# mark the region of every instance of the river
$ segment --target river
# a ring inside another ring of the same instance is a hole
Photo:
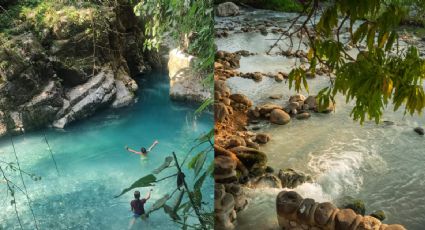
[[[383,120],[392,121],[376,125],[374,122],[367,122],[363,125],[353,121],[350,114],[354,102],[345,103],[345,98],[338,94],[336,99],[337,105],[335,113],[326,114],[313,114],[309,120],[293,120],[285,126],[272,125],[266,122],[260,124],[261,128],[259,132],[271,133],[271,141],[260,148],[268,155],[268,162],[274,169],[291,168],[303,171],[313,176],[314,182],[301,185],[294,190],[303,196],[313,198],[320,202],[327,201],[334,201],[345,196],[350,196],[364,200],[366,205],[366,214],[381,209],[385,211],[387,218],[384,223],[400,223],[408,229],[419,230],[425,226],[425,198],[423,190],[425,183],[425,139],[414,132],[413,128],[425,125],[425,115],[404,115],[403,110],[394,112],[390,105],[385,111]],[[253,72],[274,73],[278,71],[289,72],[291,67],[296,63],[296,59],[275,55],[267,55],[266,51],[279,35],[270,33],[264,37],[259,32],[238,33],[230,32],[228,37],[216,39],[217,49],[232,52],[239,50],[247,50],[257,55],[241,58],[240,72]],[[275,208],[275,199],[280,189],[258,189],[246,191],[251,199],[248,209],[238,214],[238,229],[278,229]],[[265,77],[259,84],[251,80],[235,77],[226,81],[233,93],[242,93],[246,95],[258,105],[266,101],[284,105],[295,92],[288,89],[287,82],[276,83],[274,79]],[[285,28],[289,24],[284,22],[295,14],[280,13],[269,11],[255,10],[242,13],[242,15],[234,18],[217,18],[216,28],[233,27],[238,30],[238,21],[243,23],[249,20],[251,24],[264,21],[273,21]],[[310,92],[301,92],[305,95],[315,95],[322,88],[329,85],[329,79],[324,76],[318,76],[314,79],[308,80]],[[283,95],[282,99],[272,100],[268,97],[275,94]],[[282,41],[282,46],[287,47],[289,41]]]

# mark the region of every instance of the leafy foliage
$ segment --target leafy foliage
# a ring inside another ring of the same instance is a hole
[[[400,5],[381,0],[364,1],[350,0],[333,1],[324,11],[318,23],[311,29],[306,26],[311,20],[313,14],[319,11],[318,0],[311,0],[308,9],[310,15],[298,31],[305,32],[309,40],[310,50],[307,55],[310,62],[310,72],[314,73],[316,66],[320,64],[327,67],[335,75],[330,77],[331,86],[320,91],[318,100],[321,107],[327,107],[330,102],[334,102],[334,98],[337,93],[345,95],[347,102],[354,99],[355,103],[351,113],[354,119],[363,123],[366,119],[373,119],[378,124],[388,104],[393,104],[395,111],[403,105],[407,114],[420,113],[425,106],[425,95],[423,85],[423,79],[425,79],[425,61],[420,58],[418,50],[414,46],[410,46],[403,52],[399,49],[398,40],[399,36],[397,30],[400,23],[405,17],[407,13],[405,8]],[[289,75],[289,87],[294,86],[297,91],[302,90],[302,84],[307,91],[306,72],[302,67],[293,69]],[[341,30],[347,23],[350,37],[346,43],[340,39]],[[355,47],[358,51],[357,57],[353,57],[345,51],[344,46],[348,43]]]

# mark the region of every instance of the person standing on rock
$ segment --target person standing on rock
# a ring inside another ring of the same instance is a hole
[[[130,148],[127,146],[125,146],[125,149],[130,152],[132,152],[136,154],[141,155],[146,157],[149,152],[159,143],[156,139],[151,146],[147,149],[144,147],[141,148],[140,151],[135,150]]]
[[[132,213],[133,211],[133,217],[130,222],[128,229],[131,229],[135,223],[136,219],[138,218],[145,219],[148,217],[145,211],[144,206],[147,201],[148,200],[149,200],[151,195],[152,189],[150,189],[150,190],[145,198],[141,199],[140,198],[140,192],[136,190],[134,193],[134,197],[135,199],[130,202],[131,208]]]

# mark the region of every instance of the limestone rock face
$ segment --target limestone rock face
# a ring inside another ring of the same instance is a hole
[[[66,93],[62,109],[58,113],[57,120],[53,122],[53,126],[57,128],[63,128],[70,123],[90,115],[94,113],[98,109],[104,107],[112,101],[116,93],[115,82],[114,75],[111,70],[104,69],[97,75],[91,78],[88,82],[83,85],[75,87]]]
[[[175,100],[177,100],[201,102],[211,97],[211,92],[202,85],[202,79],[200,75],[195,71],[195,57],[187,54],[177,49],[172,49],[169,54],[169,60],[168,65],[170,84],[170,97]]]
[[[235,16],[239,14],[239,7],[235,4],[232,2],[224,2],[226,3],[219,4],[216,9],[216,14],[221,17]]]

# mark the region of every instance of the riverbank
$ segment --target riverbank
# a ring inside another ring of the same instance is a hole
[[[379,209],[384,209],[387,217],[383,223],[401,223],[409,229],[417,229],[422,224],[417,215],[407,209],[400,212],[400,206],[417,206],[403,202],[405,196],[391,189],[395,187],[402,188],[413,200],[422,198],[417,185],[421,183],[420,169],[410,160],[401,166],[396,165],[399,160],[394,146],[403,146],[403,152],[410,151],[405,157],[421,158],[421,154],[412,146],[422,145],[421,137],[412,130],[424,124],[424,118],[419,116],[408,118],[399,113],[385,117],[386,122],[379,125],[368,123],[363,126],[352,122],[349,113],[352,107],[351,102],[345,105],[345,99],[341,97],[336,98],[335,111],[328,114],[316,113],[305,100],[330,83],[325,68],[308,79],[311,92],[300,92],[305,96],[295,96],[296,92],[289,90],[286,81],[289,72],[294,66],[307,65],[306,56],[307,47],[301,42],[301,49],[306,52],[285,52],[289,45],[288,41],[279,42],[280,49],[276,48],[268,52],[281,32],[288,28],[287,22],[297,15],[293,14],[241,8],[238,16],[216,18],[216,42],[219,51],[216,56],[216,79],[221,80],[216,99],[216,111],[219,122],[216,126],[216,143],[220,152],[216,157],[216,161],[221,164],[216,175],[216,182],[228,184],[222,177],[232,178],[230,171],[235,170],[237,176],[230,181],[241,184],[246,193],[233,194],[234,200],[244,196],[248,203],[247,208],[243,211],[237,208],[236,201],[233,206],[236,213],[222,227],[226,228],[234,226],[238,229],[257,228],[278,229],[276,214],[276,198],[282,187],[292,187],[286,185],[288,180],[281,171],[290,168],[294,170],[290,178],[296,178],[301,180],[293,189],[304,197],[311,197],[320,202],[330,201],[343,208],[337,200],[346,196],[352,196],[364,200],[367,212],[362,214],[370,214]],[[236,157],[244,164],[256,165],[251,162],[244,161],[248,152],[254,155],[260,169],[247,167],[249,179],[243,178],[244,170],[237,162],[232,163],[232,157],[224,158],[225,155]],[[423,45],[419,38],[409,35],[401,42],[415,42],[423,54]],[[414,171],[414,176],[402,181],[393,179],[401,174],[410,177],[401,168],[410,167],[410,174]],[[279,119],[271,119],[271,112],[276,109],[283,110],[286,114],[277,111],[273,116],[279,115]],[[294,36],[293,44],[298,44],[300,36]],[[413,185],[405,181],[417,181]],[[230,190],[225,186],[227,193],[232,194]],[[282,125],[277,125],[271,120],[277,121]],[[400,140],[394,139],[395,134]],[[390,144],[384,144],[390,139]],[[222,114],[228,117],[223,119]]]

